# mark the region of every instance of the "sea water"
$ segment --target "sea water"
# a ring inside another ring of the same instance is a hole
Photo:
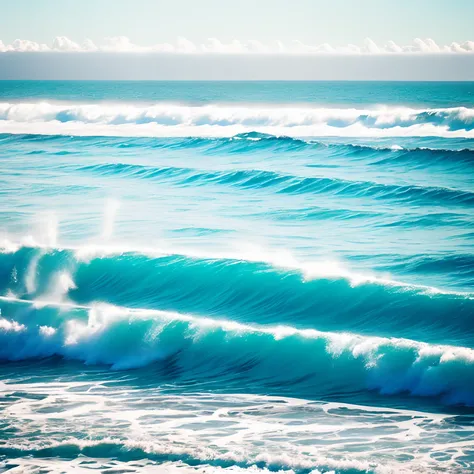
[[[313,473],[470,472],[474,467],[474,83],[255,82],[80,82],[2,81],[0,93],[0,470],[15,472]]]

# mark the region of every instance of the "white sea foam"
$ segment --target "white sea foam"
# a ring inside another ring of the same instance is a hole
[[[89,136],[94,135],[115,136],[172,137],[227,137],[251,131],[266,133],[278,136],[307,137],[327,136],[368,137],[411,136],[474,137],[474,109],[464,107],[429,109],[381,106],[373,109],[255,106],[251,107],[218,105],[191,106],[167,104],[148,105],[130,104],[126,105],[107,104],[8,103],[0,103],[0,131],[4,133],[51,134]]]
[[[44,466],[51,472],[80,472],[83,466],[99,470],[122,469],[128,472],[143,472],[233,474],[266,474],[277,471],[288,474],[309,470],[314,474],[352,471],[384,474],[449,471],[461,472],[463,454],[473,447],[468,432],[450,430],[454,416],[338,403],[313,402],[301,399],[252,395],[199,393],[170,394],[154,389],[151,398],[148,389],[137,386],[132,390],[119,390],[115,384],[109,389],[110,376],[105,380],[98,379],[93,383],[58,381],[49,383],[9,380],[0,388],[5,395],[15,393],[3,413],[7,421],[14,423],[21,419],[24,437],[6,440],[4,447],[25,454],[15,460],[24,469],[19,472],[37,472],[32,468]],[[77,424],[78,417],[88,424],[88,437],[84,439],[79,433],[83,428]],[[30,439],[25,435],[35,431],[40,423],[45,432]],[[45,460],[41,453],[45,448],[59,456]],[[350,450],[350,455],[341,453],[341,446]],[[61,454],[65,448],[69,453],[67,461]],[[438,459],[433,453],[443,453],[444,458]],[[26,393],[34,395],[23,398],[17,394]],[[114,460],[106,459],[112,451]],[[138,452],[141,461],[133,460]],[[29,452],[38,454],[32,459]],[[156,455],[161,463],[156,466]]]

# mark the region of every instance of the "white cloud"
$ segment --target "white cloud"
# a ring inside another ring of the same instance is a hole
[[[419,38],[414,38],[416,39],[412,42],[414,43],[415,51],[427,53],[436,52],[436,47],[435,50],[431,50],[431,45]]]
[[[462,48],[468,50],[466,51],[474,52],[474,41],[465,41],[461,46]]]
[[[377,45],[374,41],[369,38],[366,38],[364,42],[364,46],[362,50],[362,52],[368,53],[371,54],[378,54],[382,52],[382,51]]]
[[[142,48],[132,43],[128,37],[122,36],[115,37],[106,37],[104,41],[106,42],[100,48],[101,50],[109,52],[141,52]]]
[[[87,39],[80,45],[74,42],[67,37],[61,36],[63,37],[56,37],[53,42],[52,49],[55,51],[62,51],[69,52],[73,51],[80,52],[91,52],[98,51],[99,48],[89,39]]]
[[[42,52],[51,50],[52,49],[45,44],[40,44],[36,42],[27,40],[16,39],[12,44],[6,45],[0,40],[0,52],[7,52],[11,51],[24,52]]]
[[[86,39],[83,43],[83,51],[87,52],[96,51],[98,50],[98,47],[94,44],[92,40],[88,39]]]
[[[183,37],[179,37],[177,41],[176,50],[181,53],[193,53],[197,52],[197,48],[195,44],[192,42]]]
[[[313,50],[314,52],[327,53],[333,53],[337,51],[328,43],[324,43],[322,44],[312,48],[314,48]]]
[[[50,45],[42,44],[33,41],[17,39],[10,44],[6,44],[0,40],[0,52],[78,52],[147,53],[154,52],[184,54],[323,54],[355,54],[370,55],[393,54],[423,54],[456,53],[461,54],[474,53],[474,41],[466,41],[462,43],[453,42],[449,45],[439,45],[432,39],[415,38],[410,45],[399,45],[391,40],[384,45],[378,45],[371,38],[366,38],[362,46],[351,44],[344,46],[336,46],[326,43],[314,45],[295,40],[288,43],[277,41],[268,44],[255,40],[242,41],[236,40],[226,43],[216,38],[209,38],[205,43],[195,43],[183,37],[179,37],[175,43],[162,43],[149,46],[136,45],[127,36],[106,37],[101,44],[96,44],[88,38],[80,44],[64,36],[57,36]]]
[[[206,43],[197,46],[197,50],[204,53],[221,53],[226,54],[241,53],[245,53],[247,52],[244,45],[239,40],[234,40],[230,43],[226,44],[222,42],[216,38],[209,38]]]
[[[81,51],[82,49],[80,45],[76,43],[64,36],[59,36],[54,39],[52,45],[52,49],[56,51]]]
[[[391,41],[388,41],[384,48],[387,52],[392,53],[401,53],[404,51],[403,48],[396,44],[394,41],[390,40]]]

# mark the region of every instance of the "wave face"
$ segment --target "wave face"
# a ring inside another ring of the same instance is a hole
[[[241,323],[296,325],[307,330],[314,327],[327,331],[352,331],[360,334],[394,336],[415,339],[433,343],[459,343],[474,348],[474,336],[470,332],[474,307],[474,292],[452,292],[350,272],[329,262],[314,262],[310,263],[250,261],[228,256],[200,257],[185,255],[147,255],[100,248],[79,248],[70,250],[23,248],[0,255],[0,291],[28,300],[40,300],[45,296],[57,301],[59,290],[61,298],[79,305],[88,305],[97,301],[104,301],[124,307],[154,308],[221,317],[225,316]],[[460,264],[473,271],[472,259]],[[443,265],[441,261],[432,265]],[[334,305],[335,298],[340,304]]]
[[[0,406],[0,471],[45,472],[101,471],[186,473],[321,474],[468,472],[474,470],[473,416],[474,412],[474,116],[470,84],[258,83],[7,83],[0,89]]]

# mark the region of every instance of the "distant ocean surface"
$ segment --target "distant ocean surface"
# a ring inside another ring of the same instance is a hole
[[[77,82],[1,81],[0,96],[0,472],[59,473],[125,472],[262,474],[280,473],[464,473],[474,471],[474,83],[306,82]]]

